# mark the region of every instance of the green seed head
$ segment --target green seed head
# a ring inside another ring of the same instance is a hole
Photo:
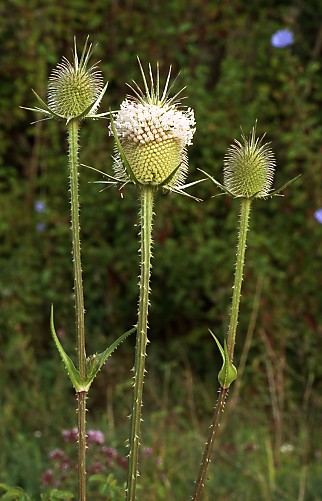
[[[183,162],[182,147],[181,141],[170,138],[160,141],[151,141],[145,144],[136,144],[129,141],[124,141],[123,148],[135,176],[138,181],[143,184],[160,184],[171,175],[171,173]],[[186,158],[184,162],[186,165]]]
[[[195,131],[195,123],[193,110],[189,109],[183,110],[178,108],[178,102],[175,98],[169,99],[168,94],[169,75],[162,96],[160,96],[159,85],[159,72],[157,68],[157,82],[155,87],[150,67],[151,89],[147,87],[145,76],[141,67],[145,88],[145,94],[138,88],[139,92],[133,89],[137,97],[129,97],[124,100],[114,120],[115,129],[127,160],[135,178],[141,184],[161,185],[164,181],[168,189],[179,187],[183,182],[187,174],[188,164],[186,147],[192,143],[192,138]],[[118,178],[125,182],[129,179],[117,150],[116,151],[114,169]],[[170,182],[166,181],[170,177]]]
[[[87,69],[87,65],[91,54],[91,44],[87,50],[87,41],[79,61],[75,45],[73,56],[73,64],[63,57],[62,62],[57,65],[50,77],[48,87],[48,104],[50,109],[60,117],[68,119],[74,118],[85,112],[91,105],[95,103],[102,91],[103,87],[103,80],[101,72],[96,70],[96,66]],[[91,113],[96,112],[92,108]]]
[[[236,139],[235,144],[231,145],[224,159],[224,185],[235,197],[256,198],[264,198],[270,193],[274,175],[274,171],[276,164],[273,152],[270,147],[269,143],[261,144],[263,138],[255,138],[255,126],[249,137],[242,135],[243,145]]]

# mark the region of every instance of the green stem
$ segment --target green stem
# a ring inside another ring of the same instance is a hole
[[[84,326],[84,302],[81,261],[80,238],[79,207],[78,182],[79,148],[78,142],[79,126],[79,121],[75,119],[69,122],[68,127],[69,155],[70,179],[71,205],[72,252],[73,256],[74,284],[76,325],[77,339],[78,368],[81,378],[85,379],[86,375],[85,327]],[[86,501],[86,392],[80,392],[77,394],[78,404],[78,471],[79,501]]]
[[[134,381],[133,402],[131,420],[129,462],[128,469],[126,497],[127,501],[135,501],[136,497],[136,486],[138,474],[138,458],[140,442],[140,432],[142,401],[146,353],[148,321],[149,291],[149,285],[151,269],[152,245],[152,231],[154,188],[150,186],[141,187],[140,202],[141,253],[140,290],[136,347],[134,373]]]
[[[227,341],[228,350],[230,361],[233,362],[236,333],[238,322],[239,309],[241,296],[241,292],[243,277],[243,272],[245,260],[246,244],[249,220],[252,199],[248,198],[241,198],[241,204],[240,221],[236,263],[231,310]]]
[[[236,333],[238,322],[238,318],[242,284],[243,278],[243,271],[245,259],[246,243],[251,204],[251,199],[247,198],[241,198],[241,207],[239,233],[237,251],[237,257],[236,261],[232,301],[229,326],[228,330],[227,341],[229,357],[231,363],[233,362]],[[195,490],[191,500],[198,501],[200,497],[205,482],[208,465],[211,460],[211,456],[216,436],[220,426],[220,419],[224,409],[225,402],[228,392],[228,388],[221,387],[218,398],[212,423],[210,429],[210,433],[207,441],[199,471],[198,477],[195,486]]]
[[[79,501],[86,501],[86,437],[87,439],[86,430],[86,404],[87,392],[83,391],[77,393],[77,397],[78,407],[77,411],[78,423],[78,497]]]
[[[205,482],[207,470],[209,464],[211,460],[211,455],[215,439],[220,426],[220,418],[223,411],[226,398],[228,393],[228,389],[221,388],[217,402],[213,419],[210,429],[209,436],[205,448],[197,479],[195,486],[195,490],[191,500],[196,501],[198,500],[201,494]]]

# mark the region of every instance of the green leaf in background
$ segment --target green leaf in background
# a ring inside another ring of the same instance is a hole
[[[49,493],[43,494],[41,494],[41,501],[49,501],[64,500],[68,501],[69,500],[75,499],[75,497],[73,493],[69,491],[67,491],[56,489],[52,489]]]
[[[2,495],[0,499],[5,500],[27,501],[31,501],[31,498],[26,494],[22,488],[15,486],[11,486],[4,483],[0,483],[0,489],[6,490],[5,494]]]
[[[50,501],[63,500],[68,500],[75,499],[75,498],[74,494],[68,491],[63,491],[58,489],[54,489],[50,491],[49,495],[49,499]]]

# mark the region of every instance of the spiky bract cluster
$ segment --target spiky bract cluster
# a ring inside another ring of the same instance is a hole
[[[125,155],[135,179],[141,184],[165,185],[168,189],[179,187],[184,182],[188,168],[188,161],[186,147],[191,144],[195,128],[194,112],[190,109],[183,110],[179,109],[180,101],[175,101],[179,93],[173,98],[169,98],[169,87],[170,71],[161,97],[159,86],[159,70],[157,66],[157,79],[155,85],[150,66],[151,89],[148,88],[144,73],[140,64],[145,90],[144,94],[136,84],[138,91],[132,88],[136,96],[126,97],[114,119],[114,126]],[[125,182],[130,178],[117,149],[115,158],[114,169],[117,177]]]
[[[255,126],[248,138],[242,133],[243,144],[235,139],[235,144],[231,145],[224,159],[224,185],[231,194],[237,197],[256,198],[262,198],[267,197],[270,193],[274,175],[274,171],[276,164],[274,154],[270,147],[269,143],[261,144],[264,136],[261,138],[256,138],[255,133],[256,131]]]
[[[77,117],[83,113],[97,101],[103,90],[103,78],[101,72],[97,70],[95,65],[87,69],[88,62],[91,55],[91,45],[87,48],[87,43],[86,41],[80,60],[79,61],[75,45],[73,55],[73,64],[67,58],[63,57],[62,62],[57,64],[56,68],[52,72],[49,80],[48,89],[48,104],[50,109],[56,114],[63,118],[69,119]],[[91,113],[95,112],[95,106],[91,109]],[[97,102],[96,109],[100,103]]]

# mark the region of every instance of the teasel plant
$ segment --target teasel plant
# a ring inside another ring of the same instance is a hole
[[[182,93],[184,88],[170,97],[175,81],[171,81],[171,66],[161,91],[159,64],[154,72],[149,64],[147,77],[138,57],[139,66],[143,82],[143,91],[135,81],[129,86],[131,92],[122,103],[119,110],[110,116],[110,133],[114,135],[115,144],[114,165],[113,163],[114,176],[103,173],[109,180],[96,182],[123,187],[132,183],[139,191],[140,266],[138,313],[134,369],[133,398],[129,443],[129,456],[126,495],[127,501],[135,501],[139,468],[138,464],[140,441],[140,432],[142,416],[143,386],[144,382],[148,326],[148,310],[150,302],[150,279],[152,264],[152,229],[155,197],[158,190],[175,194],[181,194],[199,200],[186,192],[186,188],[190,187],[202,181],[202,179],[185,185],[188,169],[187,147],[191,145],[195,129],[195,120],[193,110],[182,105]]]
[[[247,237],[252,202],[257,199],[262,199],[266,200],[280,194],[282,190],[295,180],[298,176],[284,184],[281,188],[273,191],[272,186],[276,164],[274,154],[269,143],[262,143],[265,135],[260,138],[256,136],[256,122],[248,137],[242,132],[242,142],[235,139],[224,158],[224,184],[220,183],[206,172],[200,170],[225,194],[239,200],[240,208],[238,239],[230,316],[227,335],[222,345],[214,333],[209,331],[216,343],[221,354],[223,363],[218,375],[218,380],[220,387],[214,414],[194,490],[191,500],[195,501],[199,500],[205,483],[208,466],[210,462],[214,443],[220,426],[220,422],[230,386],[237,378],[237,370],[233,362],[242,286]]]
[[[69,161],[69,179],[71,214],[71,226],[75,305],[76,329],[76,339],[78,360],[77,367],[64,350],[56,334],[54,323],[53,305],[51,309],[50,326],[54,341],[76,392],[78,405],[77,410],[78,432],[78,501],[86,501],[86,401],[89,389],[98,372],[111,354],[126,337],[137,329],[134,327],[122,335],[109,347],[101,353],[97,353],[87,357],[85,342],[85,315],[81,257],[80,228],[80,213],[78,180],[79,174],[79,132],[83,120],[90,119],[106,118],[110,113],[96,113],[109,83],[104,84],[102,74],[97,65],[88,66],[92,53],[92,45],[87,37],[80,58],[78,55],[75,38],[71,63],[65,56],[51,73],[48,85],[48,104],[33,90],[34,95],[40,105],[33,108],[22,108],[43,114],[42,120],[55,119],[65,122],[67,130]]]

